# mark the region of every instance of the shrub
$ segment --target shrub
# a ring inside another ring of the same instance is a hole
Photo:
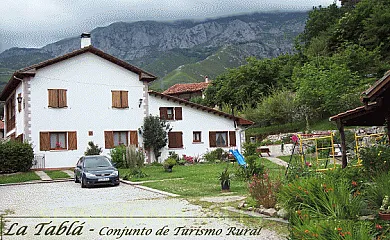
[[[130,170],[130,172],[125,173],[123,177],[124,180],[130,180],[132,178],[144,178],[149,176],[139,168],[135,168],[135,169]]]
[[[266,208],[270,208],[275,207],[277,201],[277,197],[276,195],[280,188],[281,184],[280,180],[275,180],[273,181],[269,178],[268,173],[266,173],[260,176],[254,175],[250,184],[249,185],[249,190],[250,194],[255,201],[257,202],[258,206],[262,205]]]
[[[172,166],[176,165],[177,162],[176,161],[174,158],[168,158],[163,162],[163,166],[166,167],[174,167]]]
[[[0,172],[5,173],[10,173],[19,171],[24,172],[29,171],[32,166],[32,162],[34,158],[34,155],[32,147],[29,143],[22,143],[10,140],[12,141],[0,142]]]
[[[377,145],[375,146],[367,147],[360,150],[359,154],[362,161],[363,166],[365,169],[369,174],[374,176],[380,174],[384,172],[388,172],[390,168],[390,146],[386,145]]]
[[[247,165],[248,166],[244,167],[238,166],[238,168],[236,168],[236,172],[235,176],[239,179],[244,180],[249,180],[255,175],[259,176],[263,174],[265,166],[258,162],[257,160],[261,159],[257,156],[253,155],[245,158]]]
[[[183,155],[183,160],[187,161],[186,162],[186,163],[193,164],[194,162],[194,158],[190,156]]]
[[[253,155],[256,155],[257,144],[253,143],[246,143],[248,142],[244,143],[243,148],[244,146],[244,150],[243,154],[245,157]]]
[[[88,146],[86,151],[85,152],[86,157],[88,155],[100,155],[102,152],[103,151],[101,147],[99,147],[96,143],[96,145],[92,142],[94,141],[90,141],[89,143],[88,141]]]
[[[390,196],[390,172],[386,173],[383,173],[374,177],[374,179],[373,183],[367,185],[365,196],[367,199],[370,209],[374,209],[378,210],[380,207],[382,203],[383,198],[386,196]]]
[[[111,150],[110,154],[113,162],[117,168],[128,168],[130,169],[139,168],[143,167],[145,157],[143,152],[142,151],[138,151],[134,145],[127,146],[127,147],[123,145],[120,145]]]
[[[215,162],[216,160],[225,161],[227,160],[229,154],[221,148],[218,148],[210,152],[205,153],[203,156],[204,159],[208,162]]]
[[[119,145],[110,151],[110,155],[113,163],[115,163],[115,166],[118,168],[127,168],[126,155],[126,147],[123,145]]]
[[[298,211],[306,212],[312,219],[355,219],[360,215],[362,210],[366,208],[365,205],[364,200],[358,188],[350,179],[344,178],[335,178],[331,175],[318,173],[316,176],[308,178],[300,178],[282,187],[278,196],[279,203],[290,213],[290,215]]]

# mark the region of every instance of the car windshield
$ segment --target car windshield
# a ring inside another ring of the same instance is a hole
[[[85,169],[86,168],[93,168],[104,167],[108,167],[112,166],[109,160],[105,157],[100,156],[98,157],[94,157],[86,158],[84,162]]]

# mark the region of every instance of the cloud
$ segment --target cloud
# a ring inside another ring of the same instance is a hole
[[[195,19],[199,19],[258,11],[277,10],[308,10],[313,6],[321,5],[326,6],[334,2],[331,0],[286,0],[282,1],[266,0],[179,0],[71,0],[2,0],[2,7],[0,11],[0,35],[3,39],[0,45],[0,51],[13,46],[28,47],[38,47],[63,38],[77,35],[81,32],[88,31],[100,26],[106,26],[114,22],[121,21],[162,20]]]

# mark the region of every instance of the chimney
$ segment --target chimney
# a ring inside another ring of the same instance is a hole
[[[87,47],[91,45],[91,34],[89,33],[82,33],[81,36],[81,48]]]
[[[209,81],[209,80],[208,76],[205,76],[204,78],[206,83],[210,82]]]

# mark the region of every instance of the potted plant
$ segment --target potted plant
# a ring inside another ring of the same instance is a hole
[[[382,220],[390,220],[390,210],[389,201],[389,197],[387,194],[383,199],[382,204],[379,210],[379,218]]]
[[[220,174],[219,179],[221,181],[221,185],[222,191],[230,191],[230,181],[231,177],[229,173],[228,174],[228,170],[226,167],[225,170]]]
[[[166,159],[163,164],[164,168],[166,172],[172,172],[172,169],[175,164],[176,166],[176,160],[173,158],[170,157]]]

